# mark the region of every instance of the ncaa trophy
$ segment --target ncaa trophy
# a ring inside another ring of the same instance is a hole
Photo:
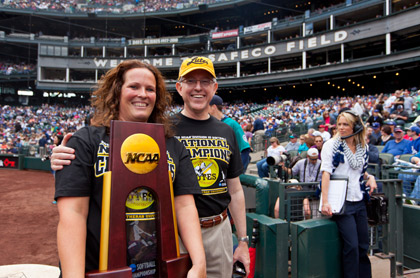
[[[100,257],[99,270],[87,273],[85,277],[116,278],[155,277],[169,278],[178,277],[186,277],[191,264],[188,254],[179,255],[178,235],[173,196],[172,179],[168,173],[165,138],[163,125],[144,123],[116,121],[111,121],[109,172],[104,174],[101,228]]]

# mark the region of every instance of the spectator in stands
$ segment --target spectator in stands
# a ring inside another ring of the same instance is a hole
[[[401,90],[397,90],[395,93],[395,99],[393,103],[393,108],[390,112],[390,114],[393,114],[397,109],[398,111],[398,107],[401,105],[403,110],[404,110],[404,97]]]
[[[412,154],[414,155],[418,153],[420,149],[420,136],[419,138],[420,132],[420,128],[417,126],[416,125],[409,127],[407,130],[407,135],[412,138],[412,141],[409,141],[404,151],[404,154]]]
[[[396,138],[392,135],[392,131],[390,126],[388,125],[384,125],[381,130],[381,135],[379,143],[376,145],[383,145],[385,146],[388,141],[393,140]]]
[[[404,110],[404,106],[400,104],[398,105],[397,106],[396,111],[393,112],[390,116],[391,119],[394,119],[397,125],[401,125],[403,126],[407,121],[409,116],[407,112],[407,111]]]
[[[404,131],[400,128],[402,127],[397,126],[394,131],[395,140],[389,140],[386,144],[382,151],[382,153],[388,153],[392,154],[395,158],[399,158],[399,156],[403,154],[407,146],[409,145],[410,141],[403,139],[404,133]]]
[[[319,158],[321,159],[321,152],[323,147],[324,141],[322,136],[315,136],[314,140],[314,144],[316,144],[310,148],[315,148],[317,149],[319,154]]]
[[[250,159],[250,154],[251,150],[250,146],[243,130],[239,124],[233,119],[228,117],[222,112],[223,108],[223,100],[219,95],[214,95],[212,99],[209,104],[210,108],[209,109],[209,113],[214,117],[230,126],[234,130],[236,140],[238,144],[241,155],[241,158],[243,166],[243,173],[245,173],[251,158]]]
[[[303,118],[304,118],[304,124],[308,127],[306,128],[310,129],[312,128],[314,124],[313,120],[310,116],[309,114],[305,114]]]
[[[300,135],[299,142],[300,140],[300,144],[298,149],[298,153],[300,154],[304,151],[307,151],[309,148],[307,144],[306,143],[307,138],[310,138],[310,136],[306,135]]]
[[[258,173],[260,178],[267,177],[269,176],[269,166],[267,162],[267,157],[271,157],[278,158],[287,150],[282,146],[281,147],[279,140],[275,137],[271,137],[269,140],[270,144],[265,153],[266,153],[265,158],[264,158],[258,162],[257,161],[257,165]]]
[[[326,131],[328,132],[330,127],[335,124],[335,119],[331,117],[329,112],[328,111],[324,111],[323,113],[323,117],[324,121],[323,124],[325,128],[325,132]]]
[[[363,99],[359,97],[358,96],[357,101],[352,110],[358,115],[361,116],[365,113],[365,107],[363,101]]]
[[[293,134],[289,136],[290,141],[288,143],[285,147],[286,151],[288,152],[294,150],[298,151],[300,146],[300,142],[299,144],[297,136],[296,134]]]
[[[410,95],[410,92],[406,89],[403,94],[404,98],[404,102],[403,107],[404,105],[404,109],[410,116],[413,112],[413,108],[414,100]]]
[[[373,122],[371,128],[372,126],[372,132],[369,136],[369,140],[372,145],[379,145],[381,141],[381,137],[382,135],[380,125],[378,122]]]
[[[372,123],[379,123],[380,126],[384,125],[383,124],[383,120],[381,114],[380,114],[378,109],[375,109],[372,114],[367,120],[366,124],[367,124],[371,126],[374,124]]]
[[[18,154],[18,150],[11,141],[10,141],[6,143],[7,148],[6,149],[6,153],[9,154]]]
[[[326,132],[327,126],[323,124],[321,124],[318,129],[324,142],[328,141],[331,137],[331,135],[327,130]]]
[[[254,138],[255,146],[255,151],[259,151],[263,150],[263,142],[265,133],[265,129],[264,124],[260,117],[257,116],[254,121],[253,125],[253,129],[252,133],[254,134],[255,140]]]
[[[251,131],[252,131],[252,124],[248,123],[244,126],[244,132],[251,149],[251,151],[253,151],[252,144],[252,139],[253,135]]]

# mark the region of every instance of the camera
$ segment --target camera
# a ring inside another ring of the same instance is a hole
[[[289,157],[290,155],[286,153],[283,154],[278,156],[269,156],[266,161],[269,166],[273,166],[279,164],[281,162],[285,162],[289,160]]]
[[[232,277],[233,278],[245,277],[246,275],[246,271],[244,266],[242,262],[238,261],[236,261],[233,266],[233,270]]]

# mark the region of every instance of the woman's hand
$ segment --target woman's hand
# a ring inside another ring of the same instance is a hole
[[[328,203],[323,203],[322,206],[321,213],[324,215],[328,216],[332,216],[332,209],[330,204]]]
[[[366,186],[370,186],[370,190],[369,195],[371,195],[373,191],[377,189],[377,184],[374,176],[370,175],[366,183]]]

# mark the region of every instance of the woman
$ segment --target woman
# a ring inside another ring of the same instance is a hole
[[[392,130],[390,126],[386,125],[384,126],[383,126],[381,130],[381,134],[382,134],[379,140],[378,145],[386,145],[387,142],[391,140],[394,140],[395,138],[396,137],[392,136]]]
[[[266,153],[266,158],[264,158],[258,162],[257,163],[258,173],[261,178],[270,176],[269,175],[269,166],[267,162],[266,163],[267,157],[278,157],[284,153],[286,151],[284,147],[280,145],[280,144],[279,140],[275,137],[270,137],[269,141],[271,145],[267,148]]]
[[[348,110],[343,112],[339,115],[337,120],[338,134],[333,138],[325,142],[322,151],[322,163],[321,167],[322,177],[322,214],[328,216],[332,216],[332,211],[328,194],[330,183],[330,177],[332,174],[339,175],[344,175],[348,177],[348,185],[344,213],[340,215],[335,215],[331,218],[336,221],[341,236],[343,240],[343,277],[349,277],[353,278],[362,277],[371,277],[371,268],[369,259],[367,254],[369,246],[367,214],[366,210],[365,201],[370,193],[377,187],[375,178],[366,172],[368,162],[367,145],[365,139],[365,128],[359,116]],[[367,180],[364,186],[363,178]]]
[[[76,150],[78,156],[70,155],[75,160],[56,173],[56,191],[55,196],[60,217],[57,232],[57,240],[61,269],[63,277],[84,277],[86,271],[98,269],[99,253],[100,219],[102,192],[102,177],[107,168],[109,149],[109,128],[111,120],[132,121],[164,124],[165,130],[167,153],[175,167],[174,191],[175,195],[175,210],[177,217],[180,236],[191,258],[193,265],[189,272],[187,277],[205,277],[205,258],[198,215],[192,194],[200,194],[200,189],[187,151],[179,141],[172,137],[166,110],[171,100],[170,95],[166,90],[163,77],[155,67],[135,60],[123,62],[115,68],[109,71],[101,80],[98,89],[93,93],[92,105],[95,109],[95,113],[91,121],[91,126],[80,129],[70,139],[67,146]],[[62,155],[54,159],[68,159],[68,155]]]
[[[251,147],[251,152],[253,151],[252,144],[252,139],[253,135],[251,131],[252,131],[252,124],[248,123],[243,127],[244,131],[247,141]]]
[[[323,115],[324,125],[326,126],[325,131],[329,131],[329,127],[330,129],[335,123],[334,119],[330,117],[330,115],[328,111],[326,109],[323,113]]]

